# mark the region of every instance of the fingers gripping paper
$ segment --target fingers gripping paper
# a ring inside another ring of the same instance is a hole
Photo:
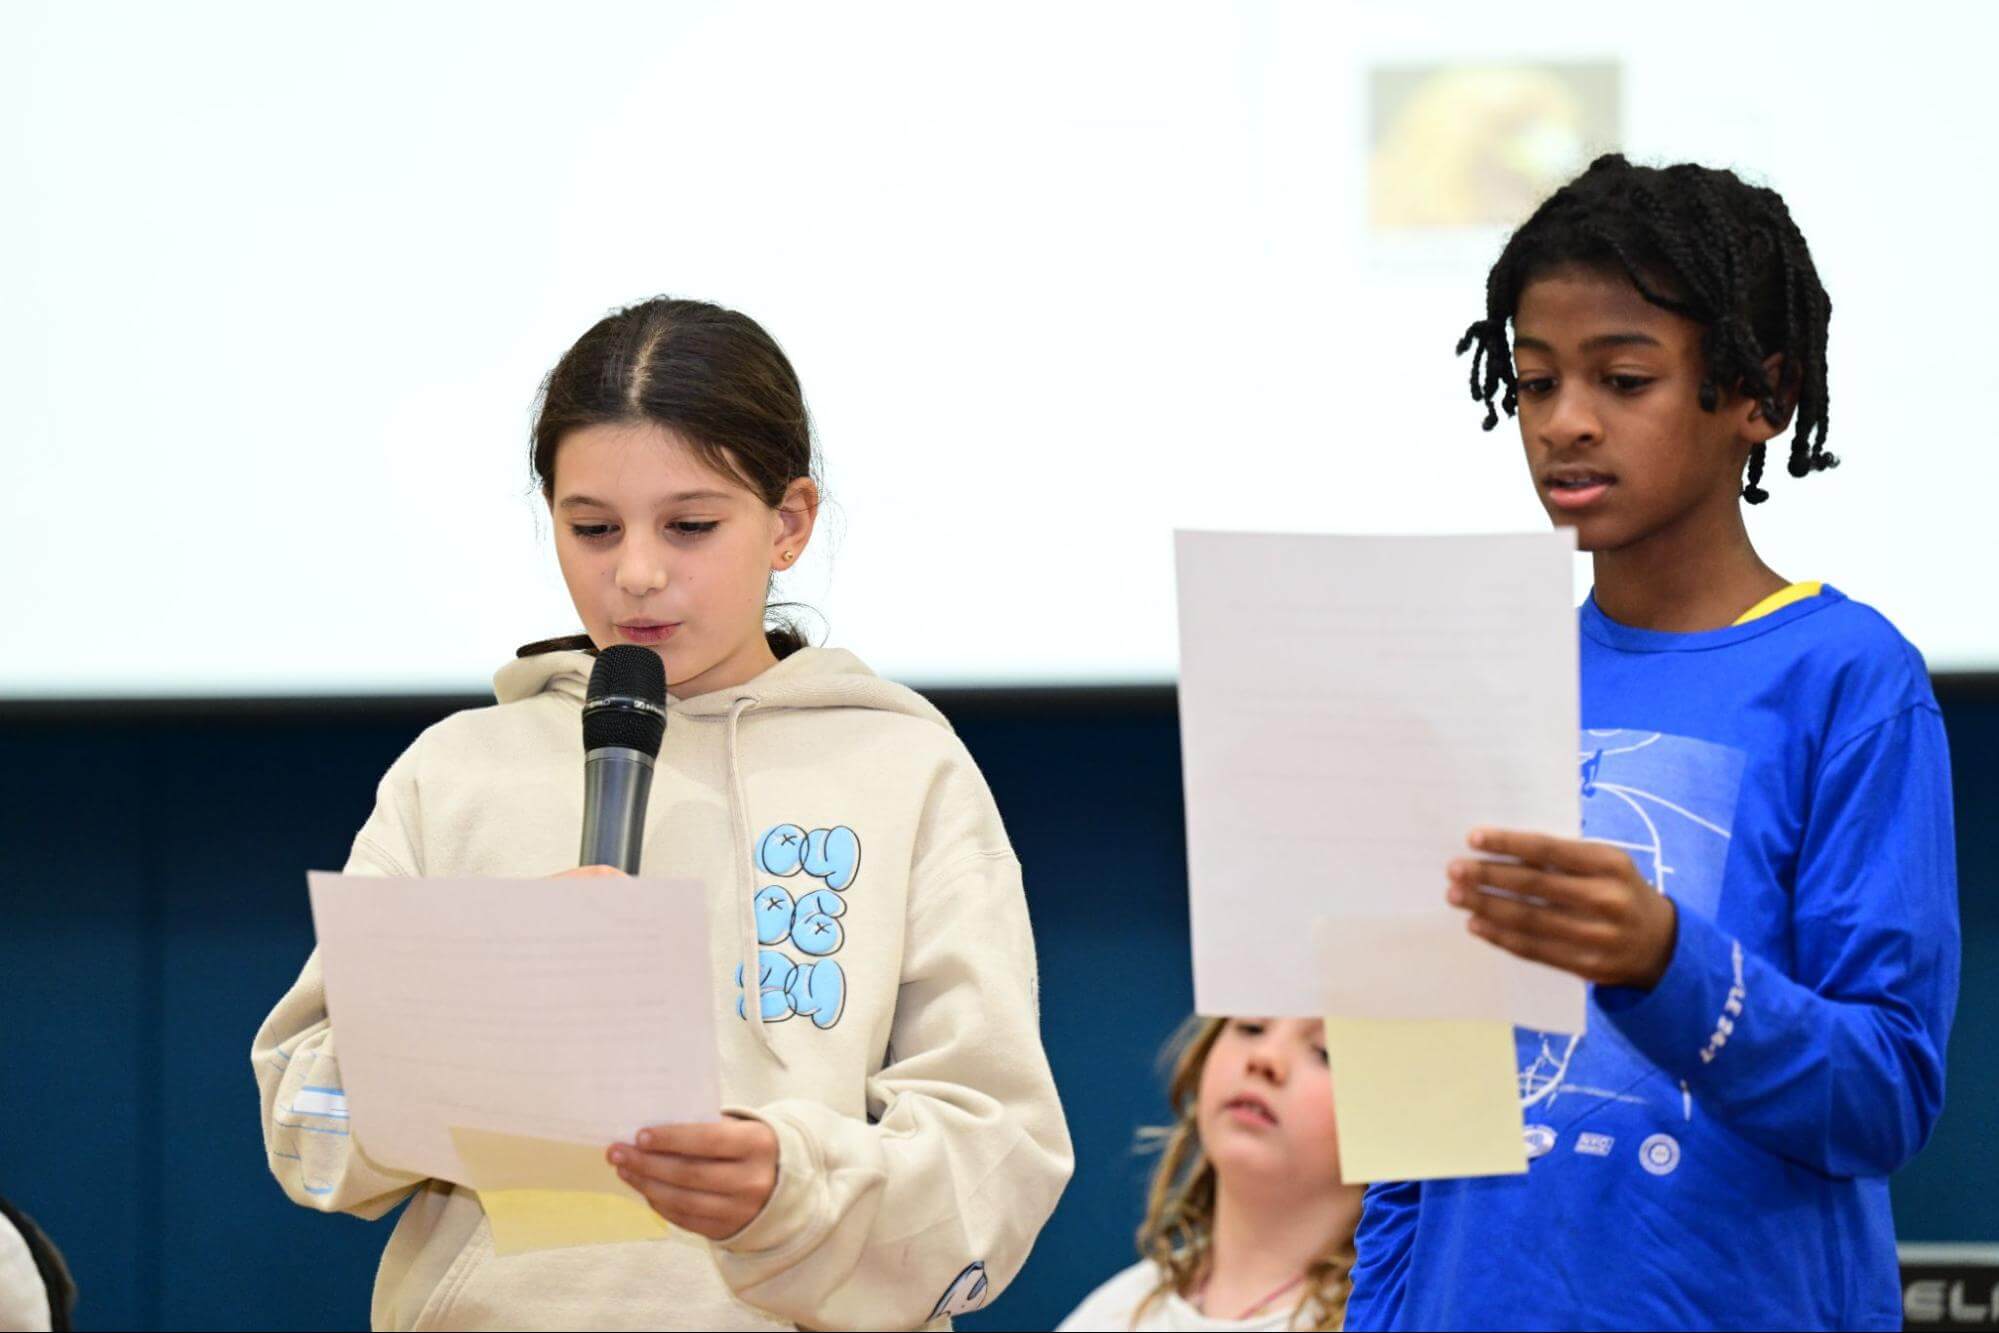
[[[1178,533],[1182,662],[1180,697],[1197,1008],[1204,1014],[1325,1015],[1343,1178],[1351,1183],[1525,1172],[1512,1025],[1580,1033],[1586,997],[1578,979],[1504,953],[1466,934],[1463,916],[1444,902],[1445,868],[1475,826],[1497,826],[1576,836],[1580,814],[1573,756],[1579,709],[1575,617],[1570,603],[1573,532],[1529,536],[1445,538],[1292,537]]]
[[[355,1142],[382,1163],[478,1189],[502,1251],[662,1236],[665,1228],[601,1158],[605,1148],[647,1124],[714,1120],[719,1112],[705,897],[698,883],[615,879],[511,880],[358,878],[314,873],[309,880],[330,1016],[338,1033],[346,1096]]]

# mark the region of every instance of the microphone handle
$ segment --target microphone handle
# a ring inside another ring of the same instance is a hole
[[[654,767],[653,758],[628,747],[612,746],[591,751],[586,755],[584,813],[579,865],[612,865],[633,876],[638,873],[645,813]]]

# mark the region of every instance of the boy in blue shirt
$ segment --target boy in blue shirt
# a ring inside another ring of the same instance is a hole
[[[1887,1177],[1920,1149],[1939,1113],[1960,958],[1946,734],[1920,656],[1880,614],[1825,585],[1787,582],[1759,558],[1739,503],[1761,503],[1765,447],[1796,419],[1788,470],[1798,478],[1838,463],[1825,449],[1827,298],[1782,198],[1724,172],[1689,165],[1643,169],[1610,154],[1549,199],[1511,238],[1489,277],[1486,317],[1468,330],[1474,398],[1518,416],[1529,469],[1546,509],[1594,556],[1595,589],[1581,611],[1583,840],[1480,829],[1448,872],[1448,897],[1483,939],[1594,982],[1586,1036],[1518,1032],[1528,1174],[1378,1186],[1367,1195],[1346,1328],[1900,1328],[1901,1315]]]

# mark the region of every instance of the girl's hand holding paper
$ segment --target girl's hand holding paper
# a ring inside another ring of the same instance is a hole
[[[717,1241],[741,1231],[759,1214],[775,1189],[779,1146],[774,1131],[760,1120],[730,1119],[710,1123],[653,1126],[638,1133],[635,1144],[615,1144],[607,1154],[622,1179],[639,1191],[662,1218],[682,1229]]]
[[[1650,989],[1662,977],[1672,957],[1677,933],[1677,915],[1671,899],[1645,882],[1625,852],[1605,844],[1512,831],[1478,830],[1467,841],[1474,850],[1515,861],[1460,859],[1449,864],[1449,902],[1468,911],[1471,932],[1521,957],[1562,969],[1596,984]]]

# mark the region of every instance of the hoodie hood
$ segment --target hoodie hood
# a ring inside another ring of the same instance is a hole
[[[914,691],[879,677],[853,654],[843,649],[804,648],[796,651],[747,683],[683,699],[668,693],[669,737],[675,721],[720,722],[726,727],[724,745],[737,883],[735,929],[747,994],[755,994],[760,965],[758,933],[754,914],[753,837],[743,783],[738,727],[744,713],[827,708],[867,709],[913,716],[951,730],[943,715]],[[508,663],[494,677],[495,694],[503,705],[543,695],[554,695],[581,712],[595,655],[578,650],[537,654]],[[752,1029],[765,1052],[782,1066],[783,1060],[770,1041],[761,1004],[751,1004]]]

